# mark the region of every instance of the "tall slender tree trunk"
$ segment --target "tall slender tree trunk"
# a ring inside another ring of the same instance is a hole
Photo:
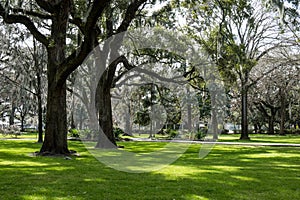
[[[188,117],[187,122],[187,127],[189,132],[193,131],[192,130],[192,110],[190,100],[188,100],[187,107],[187,119]]]
[[[274,127],[275,116],[271,114],[271,116],[269,118],[269,125],[268,130],[269,128],[268,133],[268,134],[272,135],[275,134]]]
[[[26,111],[23,112],[25,113],[21,112],[20,116],[21,126],[21,132],[25,132],[24,125],[26,113]]]
[[[42,101],[42,95],[40,90],[39,90],[37,95],[38,101],[38,143],[42,143],[43,141],[43,116]]]
[[[280,107],[272,107],[274,106],[270,107],[271,113],[269,119],[269,134],[273,135],[274,134],[275,134],[274,126],[276,114],[279,108]]]
[[[116,148],[117,146],[115,138],[113,131],[112,108],[111,101],[111,90],[116,69],[118,63],[114,63],[117,58],[119,57],[118,53],[118,49],[119,49],[123,39],[123,35],[118,35],[117,37],[111,40],[105,42],[103,49],[105,49],[105,51],[100,52],[101,57],[96,58],[96,63],[100,70],[99,71],[101,76],[99,81],[97,84],[95,99],[95,104],[98,111],[98,116],[100,131],[98,138],[98,141],[95,147],[98,148]],[[108,64],[106,63],[110,63],[108,67],[104,67]]]
[[[130,105],[126,105],[126,110],[127,108],[126,114],[124,116],[125,120],[124,118],[125,122],[125,133],[130,134],[128,135],[132,135],[132,131],[131,118],[131,105],[129,104]]]
[[[90,83],[90,87],[93,87],[90,89],[90,93],[91,95],[89,99],[90,99],[90,101],[86,103],[86,108],[88,112],[88,116],[89,120],[88,119],[89,125],[88,123],[89,128],[92,132],[88,139],[93,139],[97,138],[98,132],[97,134],[97,130],[99,126],[99,124],[97,116],[96,96],[97,84],[95,86],[96,78],[93,78]],[[96,72],[95,74],[97,74]]]
[[[248,125],[248,92],[248,88],[246,84],[248,82],[244,80],[242,80],[242,85],[241,100],[242,106],[241,110],[242,116],[241,126],[242,130],[240,138],[240,140],[249,140]]]
[[[212,92],[211,93],[211,98],[212,110],[211,114],[212,112],[211,120],[212,120],[211,124],[212,122],[212,128],[213,140],[217,140],[218,138],[218,122],[219,124],[217,116],[218,115],[217,113],[216,106],[217,108],[216,103],[217,103],[216,100],[216,95],[217,95],[215,91],[214,91]]]
[[[110,91],[111,87],[111,81],[107,80],[108,70],[106,71],[105,71],[100,80],[98,84],[97,89],[96,97],[97,103],[96,103],[98,111],[99,117],[98,115],[99,120],[100,132],[96,146],[96,148],[116,148],[116,143],[115,138],[113,132],[112,111],[111,102],[111,95]]]
[[[257,134],[258,134],[258,126],[255,122],[254,127],[254,133]]]
[[[42,143],[43,141],[43,119],[42,96],[42,79],[41,81],[42,71],[43,67],[39,66],[39,64],[36,57],[35,59],[34,57],[34,63],[36,72],[37,80],[37,88],[36,86],[37,91],[37,95],[38,111],[38,143]],[[35,57],[39,55],[37,54],[36,53],[36,44],[35,40],[33,40],[34,52]]]
[[[16,109],[15,102],[13,99],[12,104],[11,111],[10,114],[9,119],[9,123],[10,127],[12,125],[14,125],[15,113]]]
[[[280,103],[281,101],[280,110],[280,135],[285,135],[285,126],[286,110],[286,99],[284,89],[280,88]]]

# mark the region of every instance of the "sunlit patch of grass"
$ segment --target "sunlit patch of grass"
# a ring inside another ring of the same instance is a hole
[[[247,156],[244,157],[251,158],[281,158],[279,159],[286,158],[294,158],[299,156],[299,154],[295,153],[286,153],[275,151],[269,151],[265,153],[253,154],[251,154]]]
[[[17,139],[15,140],[27,139],[36,140],[37,142],[38,138],[38,133],[36,132],[19,132],[21,133],[17,135],[13,134],[4,135],[1,131],[0,133],[0,139]]]
[[[233,176],[231,177],[242,181],[251,181],[251,182],[255,181],[259,182],[259,180],[251,177],[243,176]]]
[[[184,198],[184,199],[189,200],[210,200],[208,198],[193,194],[187,194],[189,195],[185,195]]]

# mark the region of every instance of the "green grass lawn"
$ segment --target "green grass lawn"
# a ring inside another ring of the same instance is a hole
[[[223,142],[239,142],[250,143],[254,142],[275,143],[296,143],[300,144],[300,135],[287,135],[283,136],[277,135],[257,134],[251,134],[249,135],[251,139],[252,140],[247,140],[243,141],[239,140],[240,136],[240,134],[220,134],[219,137],[218,141]],[[20,135],[16,137],[14,136],[16,135],[10,135],[3,137],[3,136],[0,132],[0,140],[3,139],[27,139],[38,140],[38,133],[34,132],[25,132]],[[148,138],[149,134],[143,134],[140,136],[137,134],[133,136],[136,138]],[[158,136],[159,139],[164,139],[168,136]],[[126,136],[122,138],[129,138]]]
[[[198,152],[201,144],[192,144],[181,158],[170,165],[158,171],[137,174],[118,171],[110,168],[96,160],[85,148],[81,142],[73,141],[69,143],[70,148],[79,152],[81,156],[66,160],[62,157],[34,157],[30,155],[41,147],[33,140],[16,139],[18,140],[0,140],[0,200],[34,199],[38,200],[65,199],[83,199],[94,200],[105,199],[109,200],[120,199],[132,199],[136,200],[143,199],[160,199],[164,200],[183,199],[189,200],[196,199],[222,199],[227,200],[232,199],[287,200],[300,198],[300,148],[284,147],[252,147],[221,145],[215,145],[212,151],[203,159],[198,159]],[[125,150],[135,152],[145,152],[162,148],[165,143],[129,142],[124,142]]]
[[[21,132],[20,135],[11,134],[7,135],[0,133],[0,139],[36,139],[37,141],[38,137],[38,133],[36,132]]]
[[[257,134],[251,134],[249,135],[250,139],[250,141],[243,141],[239,140],[240,136],[240,134],[223,134],[219,136],[219,140],[217,141],[232,142],[243,142],[248,143],[255,142],[274,143],[296,143],[300,144],[300,135],[287,135],[283,136],[277,135]]]

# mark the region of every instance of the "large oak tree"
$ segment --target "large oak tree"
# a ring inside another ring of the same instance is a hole
[[[48,154],[70,154],[67,142],[67,122],[66,99],[66,81],[70,74],[84,61],[87,56],[99,43],[98,38],[104,40],[116,34],[126,31],[135,17],[138,10],[147,0],[135,0],[128,2],[127,1],[109,0],[80,1],[74,0],[45,0],[27,1],[1,1],[0,6],[0,14],[5,22],[9,24],[22,24],[28,29],[35,39],[44,45],[47,51],[48,60],[47,65],[48,89],[47,104],[46,125],[45,140],[40,150],[39,154],[43,155]],[[81,39],[77,46],[70,50],[67,40],[69,35],[74,33],[70,28],[74,28],[80,32],[75,34]],[[107,17],[107,11],[120,5],[122,8],[121,21],[113,21],[113,16]],[[44,24],[44,28],[40,29],[37,26],[37,22]]]

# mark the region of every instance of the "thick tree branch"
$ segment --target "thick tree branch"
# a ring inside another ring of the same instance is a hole
[[[129,71],[132,69],[134,69],[136,66],[133,65],[129,63],[129,62],[125,56],[123,55],[119,57],[113,62],[110,64],[115,66],[118,65],[120,63],[124,64],[123,65],[126,69],[127,70],[121,73],[116,77],[114,79],[112,85],[113,88],[117,82]]]
[[[116,32],[116,33],[120,33],[126,31],[128,28],[133,19],[136,17],[136,13],[141,5],[145,3],[148,0],[136,0],[132,2],[127,9],[126,12],[125,16],[122,22]]]
[[[93,3],[88,16],[86,20],[85,26],[85,30],[84,34],[86,35],[87,34],[92,30],[94,29],[97,22],[100,16],[102,15],[105,8],[111,1],[112,0],[95,0]]]
[[[4,77],[4,78],[16,86],[21,88],[30,93],[36,96],[37,96],[37,93],[36,93],[29,89],[25,87],[24,87],[23,83],[20,83],[14,80],[13,80],[4,74],[2,73],[0,73],[0,76]]]
[[[97,22],[100,16],[102,15],[105,8],[110,2],[111,1],[103,0],[95,0],[93,3],[87,18],[85,24],[81,24],[84,22],[79,19],[74,19],[70,21],[77,25],[82,32],[84,36],[84,39],[79,49],[75,50],[61,65],[65,67],[59,68],[61,69],[57,74],[57,81],[63,83],[72,72],[84,61],[86,57],[94,48],[94,47],[98,45],[97,37],[99,32],[99,28],[96,25]]]
[[[55,11],[54,7],[49,1],[41,0],[35,0],[36,2],[41,8],[50,13],[53,13]]]
[[[71,73],[84,61],[86,57],[94,48],[98,44],[97,37],[99,33],[99,29],[96,24],[100,16],[102,15],[105,8],[111,1],[99,0],[95,0],[93,3],[86,21],[83,32],[84,36],[84,40],[79,50],[74,51],[62,64],[63,67],[57,75],[57,80],[64,81],[69,75]],[[116,34],[121,32],[126,31],[133,19],[135,18],[136,12],[141,5],[148,0],[136,0],[130,4],[126,12],[126,14]]]
[[[93,50],[94,46],[92,46],[89,42],[85,40],[82,44],[80,49],[77,52],[76,50],[61,64],[62,68],[59,69],[61,69],[57,74],[57,81],[63,83],[67,78],[78,66],[82,64],[88,54]]]
[[[71,19],[70,17],[70,23],[71,23],[77,26],[82,33],[84,32],[84,24],[81,18],[77,17],[76,16],[76,8],[74,4],[74,0],[71,0],[71,6],[70,13],[72,17]]]
[[[139,76],[146,75],[154,79],[161,81],[165,83],[172,83],[183,84],[187,83],[187,81],[182,79],[184,78],[181,75],[172,77],[170,78],[162,76],[155,72],[145,69],[138,67],[136,67],[133,69],[141,75]],[[120,86],[125,84],[125,82],[130,78],[126,78],[119,83],[113,86],[116,87],[120,87]],[[136,77],[136,75],[132,76],[129,77]]]
[[[19,23],[24,25],[33,35],[36,39],[46,46],[50,45],[49,44],[49,42],[47,38],[40,32],[38,30],[34,24],[31,20],[31,19],[27,17],[22,15],[8,14],[2,4],[0,4],[0,14],[3,18],[4,21],[9,24],[14,24]]]
[[[51,15],[43,13],[36,12],[23,9],[19,8],[12,8],[12,11],[15,13],[21,13],[27,15],[34,16],[32,17],[37,17],[41,19],[50,19],[52,18]]]

